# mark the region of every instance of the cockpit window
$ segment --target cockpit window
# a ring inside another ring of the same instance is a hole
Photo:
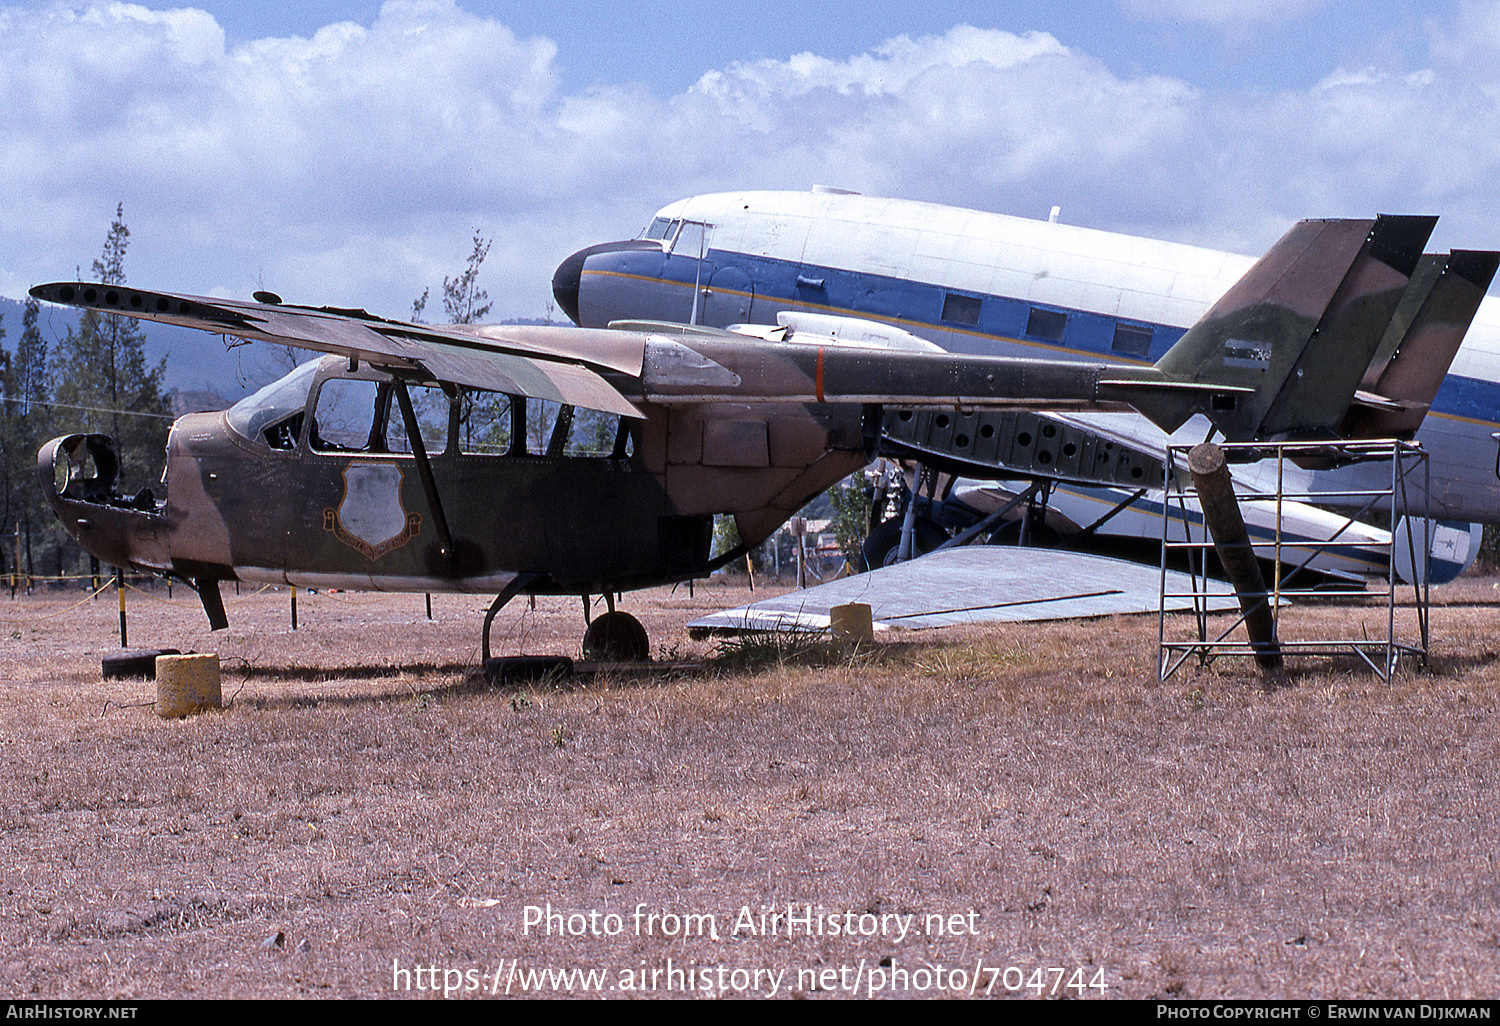
[[[382,396],[376,381],[332,378],[325,381],[320,389],[310,437],[311,446],[316,451],[334,452],[345,451],[386,451],[385,428],[389,411],[389,396]]]
[[[391,381],[330,378],[325,380],[319,392],[309,440],[314,451],[385,453],[410,456],[413,452],[398,394],[399,385]],[[424,385],[408,385],[407,389],[423,442],[423,451],[430,455],[442,455],[446,448],[450,416],[450,400],[438,387]]]
[[[300,431],[300,421],[314,377],[321,362],[321,358],[306,362],[281,379],[266,386],[233,406],[226,414],[231,428],[244,437],[266,443],[275,448],[292,448]]]
[[[645,239],[658,241],[671,239],[681,222],[659,217],[653,220],[646,230],[642,237]]]
[[[684,221],[672,248],[673,252],[690,259],[697,259],[704,255],[707,247],[707,232],[708,226],[699,222]]]

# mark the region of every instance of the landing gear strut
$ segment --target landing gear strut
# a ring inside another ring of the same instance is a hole
[[[614,592],[606,592],[605,597],[610,611],[590,621],[582,643],[583,654],[586,659],[610,662],[640,662],[649,660],[649,640],[643,625],[632,614],[614,610]],[[511,581],[492,603],[485,617],[482,636],[482,657],[487,663],[491,658],[490,638],[493,622],[499,611],[517,595],[545,579],[543,574],[521,574]],[[586,623],[589,617],[590,595],[582,595]]]

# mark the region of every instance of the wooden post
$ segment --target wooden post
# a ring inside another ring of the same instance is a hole
[[[1276,634],[1275,613],[1231,483],[1231,477],[1222,449],[1211,443],[1202,443],[1189,452],[1188,465],[1198,496],[1205,522],[1213,539],[1216,554],[1235,588],[1257,664],[1264,670],[1281,669],[1283,660]]]
[[[797,517],[791,520],[790,527],[796,543],[797,569],[797,589],[806,589],[806,573],[805,538],[807,525],[805,518]]]

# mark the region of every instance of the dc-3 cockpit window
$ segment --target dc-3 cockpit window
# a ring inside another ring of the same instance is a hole
[[[675,234],[681,222],[676,220],[658,217],[654,219],[644,232],[642,238],[655,241],[670,240]]]

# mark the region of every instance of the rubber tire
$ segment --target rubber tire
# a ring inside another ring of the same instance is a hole
[[[619,610],[598,616],[589,625],[583,641],[583,654],[585,659],[607,662],[643,662],[649,660],[650,650],[648,635],[640,621],[631,614]]]
[[[156,671],[155,664],[157,657],[165,655],[180,655],[179,649],[124,649],[102,658],[101,663],[102,674],[105,679],[134,678],[154,678]]]
[[[899,551],[902,531],[902,517],[895,517],[880,524],[870,533],[861,549],[861,572],[892,565]],[[932,551],[949,539],[948,533],[932,520],[918,516],[915,521],[913,536],[914,558]]]

